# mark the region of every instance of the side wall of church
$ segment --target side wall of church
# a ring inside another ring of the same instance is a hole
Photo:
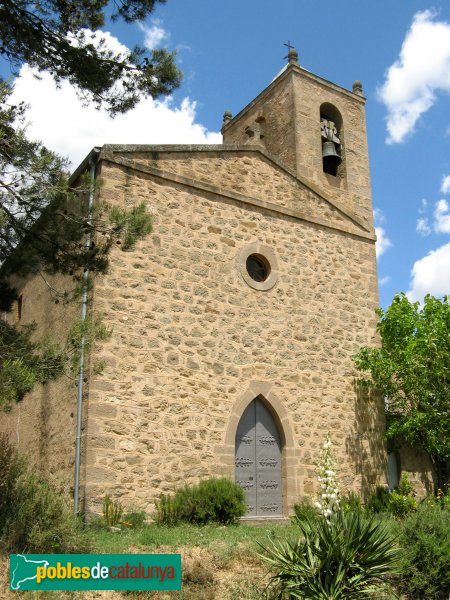
[[[289,434],[284,451],[285,512],[302,496],[314,493],[316,484],[315,466],[326,431],[331,431],[339,467],[339,480],[344,488],[366,493],[378,483],[386,483],[386,450],[382,439],[383,413],[380,401],[359,398],[355,385],[355,372],[351,357],[361,345],[372,343],[376,324],[377,280],[373,241],[231,199],[105,162],[101,169],[103,200],[129,206],[145,200],[154,218],[154,231],[131,252],[112,251],[110,273],[95,280],[95,310],[104,314],[114,333],[95,357],[107,363],[103,374],[91,377],[87,431],[86,510],[98,512],[105,493],[121,499],[124,504],[151,511],[158,493],[172,491],[179,485],[210,475],[234,475],[232,417],[253,390],[268,389],[267,398],[275,397]],[[244,279],[240,253],[255,242],[272,249],[278,279],[269,291],[254,290]],[[216,175],[208,154],[195,156],[197,170],[209,171],[211,182],[219,188],[228,183]],[[236,176],[246,177],[246,163],[235,164]],[[261,198],[265,193],[265,180],[261,178],[259,190]]]
[[[72,493],[74,468],[77,391],[74,379],[63,375],[59,379],[42,384],[38,383],[21,401],[13,406],[10,412],[0,414],[0,432],[5,432],[24,454],[28,456],[30,463],[56,484],[61,485],[67,493]],[[48,338],[60,344],[64,345],[71,326],[81,315],[81,309],[78,303],[66,305],[62,303],[56,304],[52,300],[49,285],[60,290],[68,289],[74,283],[61,276],[49,276],[46,283],[40,275],[32,275],[23,280],[12,280],[22,297],[22,312],[20,324],[36,323],[36,339]],[[9,323],[18,323],[17,305],[12,312],[4,315]]]

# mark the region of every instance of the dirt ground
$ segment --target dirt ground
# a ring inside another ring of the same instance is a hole
[[[61,591],[45,592],[34,591],[22,592],[9,590],[9,557],[2,556],[0,560],[0,600],[10,600],[14,599],[33,600],[43,598],[50,600],[66,599],[75,600],[142,600],[146,599],[165,600],[258,600],[266,597],[265,589],[269,580],[267,570],[254,553],[249,553],[245,546],[237,547],[230,556],[219,551],[212,553],[204,547],[193,547],[188,549],[178,548],[182,555],[182,590],[178,592],[154,592],[82,591],[65,592]],[[159,552],[165,552],[162,547]],[[135,552],[142,551],[135,548]]]

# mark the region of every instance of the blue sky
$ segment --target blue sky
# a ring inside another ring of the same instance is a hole
[[[167,0],[144,25],[106,24],[110,44],[165,46],[178,51],[178,63],[184,74],[183,84],[173,97],[159,102],[145,101],[131,114],[111,120],[106,115],[82,106],[68,85],[57,91],[48,75],[37,81],[25,66],[16,84],[16,98],[30,102],[29,134],[44,141],[51,148],[70,156],[75,166],[93,146],[108,143],[221,143],[220,130],[224,109],[236,113],[266,87],[283,66],[288,49],[282,44],[290,40],[298,50],[300,64],[318,75],[350,89],[355,78],[361,80],[367,101],[366,109],[374,207],[380,243],[378,263],[381,306],[386,307],[396,292],[405,291],[414,299],[421,299],[426,292],[439,296],[450,291],[450,3],[442,0],[433,4],[412,0],[348,0],[315,2],[311,0],[229,0],[225,3],[212,0]]]

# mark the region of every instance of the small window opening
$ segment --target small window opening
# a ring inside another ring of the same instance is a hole
[[[248,273],[253,280],[259,282],[264,282],[268,277],[270,273],[270,266],[266,259],[262,255],[256,254],[252,254],[247,257],[246,263],[246,268]]]

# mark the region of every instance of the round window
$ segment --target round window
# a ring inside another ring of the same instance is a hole
[[[267,260],[263,256],[256,254],[252,254],[247,257],[246,262],[246,268],[248,273],[253,280],[257,282],[264,282],[268,277],[270,273],[270,266]]]
[[[276,256],[271,248],[256,241],[241,248],[237,256],[237,266],[243,279],[251,288],[261,291],[267,291],[273,288],[277,281],[278,277],[278,265]]]

